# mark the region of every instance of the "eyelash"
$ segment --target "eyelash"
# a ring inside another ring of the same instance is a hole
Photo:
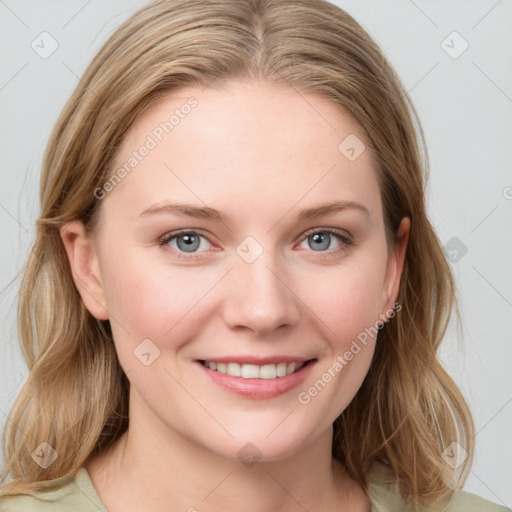
[[[354,240],[345,233],[332,228],[315,228],[304,233],[302,242],[311,236],[318,233],[327,233],[338,238],[341,243],[338,247],[325,251],[310,251],[317,252],[327,257],[336,257],[338,253],[354,245]],[[199,230],[193,230],[190,229],[172,232],[163,235],[158,241],[158,245],[164,247],[172,240],[183,235],[197,235],[201,236],[209,241],[206,235]],[[186,260],[191,260],[199,258],[201,253],[188,253],[177,251],[178,258]],[[171,249],[175,252],[177,250]],[[183,254],[189,254],[186,256]]]

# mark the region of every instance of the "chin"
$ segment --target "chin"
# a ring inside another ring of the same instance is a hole
[[[294,419],[295,425],[289,424],[285,426],[283,425],[294,416],[293,412],[280,426],[279,422],[284,420],[281,416],[278,421],[273,422],[271,427],[267,424],[253,424],[244,429],[230,429],[233,439],[226,434],[215,439],[210,438],[202,440],[204,447],[222,457],[230,459],[236,459],[250,467],[257,462],[271,462],[284,460],[294,455],[304,449],[318,437],[310,430],[306,430],[303,423]]]

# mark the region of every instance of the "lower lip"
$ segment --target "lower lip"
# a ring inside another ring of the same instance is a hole
[[[196,362],[205,373],[210,380],[228,390],[245,398],[256,399],[267,399],[279,396],[299,386],[307,378],[316,362],[312,360],[298,371],[284,377],[280,377],[273,379],[248,379],[240,377],[236,377],[218,372],[205,367],[202,363]]]

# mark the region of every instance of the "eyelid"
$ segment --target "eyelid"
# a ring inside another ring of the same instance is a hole
[[[302,235],[303,239],[304,239],[313,234],[318,233],[325,232],[330,234],[334,234],[340,237],[353,242],[354,240],[351,234],[344,230],[338,228],[322,227],[317,228],[312,228],[308,230]]]
[[[213,243],[209,239],[207,234],[203,230],[196,228],[184,228],[177,230],[168,232],[158,238],[158,242],[163,244],[168,241],[181,235],[188,234],[195,234],[200,235],[205,238],[211,243]]]

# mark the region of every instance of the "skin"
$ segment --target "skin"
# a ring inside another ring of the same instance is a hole
[[[403,219],[392,247],[387,245],[377,175],[368,149],[351,162],[337,148],[350,133],[364,141],[363,129],[341,110],[321,97],[263,83],[232,83],[216,88],[189,87],[164,97],[136,120],[120,147],[115,165],[121,166],[169,114],[193,95],[199,103],[101,202],[98,229],[87,237],[80,222],[70,222],[60,230],[77,287],[89,312],[99,319],[110,319],[119,360],[130,381],[130,428],[110,451],[94,458],[86,466],[97,491],[110,512],[143,510],[258,511],[331,510],[370,511],[370,500],[331,456],[333,420],[347,407],[365,378],[375,349],[375,337],[305,406],[296,396],[316,382],[362,331],[390,312],[396,300],[410,226],[409,218]],[[297,388],[274,398],[254,399],[238,396],[211,382],[194,360],[234,355],[272,356],[280,353],[318,359],[305,382]],[[227,217],[224,222],[168,212],[139,216],[149,208],[169,201],[219,209]],[[204,237],[196,253],[181,252],[176,240],[160,246],[157,240],[166,234],[183,228],[199,230]],[[367,209],[349,208],[307,220],[298,220],[298,211],[334,201],[352,201]],[[317,250],[311,235],[330,227],[352,237],[354,244],[346,246],[333,234],[327,249]],[[250,264],[235,251],[248,235],[254,238],[264,252]],[[147,338],[158,347],[161,355],[146,367],[133,352]],[[241,463],[236,453],[248,442],[257,447],[262,458],[251,468]]]

